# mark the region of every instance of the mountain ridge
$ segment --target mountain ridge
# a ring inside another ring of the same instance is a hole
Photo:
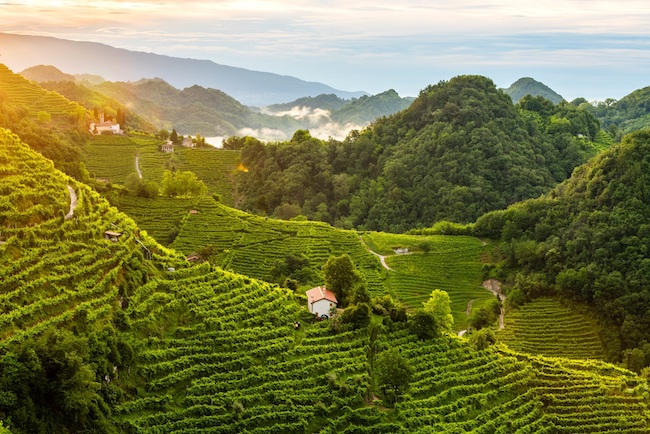
[[[175,87],[183,88],[197,84],[221,90],[246,104],[258,106],[293,100],[300,97],[331,93],[347,98],[362,96],[365,92],[352,92],[339,90],[322,83],[307,81],[290,76],[250,70],[243,68],[219,64],[210,60],[198,59],[188,59],[116,48],[102,43],[82,41],[74,41],[49,37],[0,33],[0,44],[3,48],[2,61],[13,69],[20,70],[39,64],[49,64],[73,74],[98,74],[110,81],[132,81],[147,77],[159,76]]]

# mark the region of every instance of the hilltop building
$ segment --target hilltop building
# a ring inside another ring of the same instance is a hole
[[[119,124],[112,121],[105,121],[104,114],[100,114],[100,119],[99,123],[91,122],[89,124],[89,130],[92,134],[99,135],[104,133],[111,134],[123,134]]]
[[[160,150],[161,152],[166,153],[170,153],[174,151],[174,146],[171,141],[169,141],[165,144],[161,145]]]
[[[329,318],[330,310],[338,306],[338,302],[333,292],[329,291],[324,286],[320,286],[311,289],[306,292],[308,308],[309,312],[321,318]]]

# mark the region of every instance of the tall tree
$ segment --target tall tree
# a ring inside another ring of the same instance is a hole
[[[333,292],[337,298],[339,305],[343,306],[347,305],[350,297],[356,285],[361,282],[361,277],[354,264],[348,254],[344,254],[340,256],[331,256],[323,266],[323,270],[325,281],[327,288]]]
[[[432,290],[432,292],[428,301],[423,303],[425,311],[432,314],[436,321],[437,326],[442,330],[448,332],[452,331],[454,321],[453,316],[451,313],[451,302],[448,293],[439,289]]]

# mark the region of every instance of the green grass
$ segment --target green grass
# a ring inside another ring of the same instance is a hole
[[[310,266],[317,276],[321,276],[321,268],[330,256],[348,253],[357,266],[368,285],[370,292],[376,295],[384,293],[382,269],[378,259],[368,252],[361,243],[356,232],[336,229],[322,222],[309,222],[283,221],[251,215],[219,204],[210,199],[206,199],[196,206],[200,214],[187,216],[179,234],[173,244],[174,248],[184,253],[196,252],[205,246],[212,246],[218,251],[214,259],[215,263],[225,268],[260,279],[268,280],[276,260],[283,260],[288,255],[306,255],[310,260]]]
[[[158,241],[160,244],[167,245],[172,241],[171,236],[179,231],[184,219],[190,210],[195,209],[200,200],[196,198],[165,198],[161,197],[154,199],[147,199],[138,197],[122,196],[117,199],[116,206],[123,212],[133,218],[140,228],[146,230],[148,234]]]
[[[91,175],[96,178],[107,179],[112,182],[123,184],[127,176],[132,173],[136,173],[135,163],[136,145],[130,138],[125,136],[103,135],[93,136],[84,149],[84,162]]]
[[[482,270],[481,255],[486,247],[476,238],[464,236],[433,236],[399,235],[380,233],[368,233],[363,235],[364,242],[374,250],[384,254],[393,254],[386,257],[386,263],[395,272],[389,272],[386,284],[390,294],[412,308],[422,307],[422,303],[427,301],[432,290],[439,289],[446,291],[450,297],[455,330],[467,329],[467,317],[466,313],[468,302],[473,299],[473,308],[479,307],[494,296],[482,287]],[[394,255],[393,248],[407,248],[414,253],[402,255]],[[419,245],[425,241],[430,245],[430,251],[426,253],[416,251]]]
[[[515,350],[528,353],[577,359],[605,359],[605,352],[599,336],[600,328],[591,314],[579,312],[576,307],[566,306],[556,299],[550,298],[540,298],[525,304],[519,308],[509,310],[505,318],[505,329],[499,332],[499,339]]]

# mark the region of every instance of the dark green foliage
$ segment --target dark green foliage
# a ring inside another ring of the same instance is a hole
[[[332,140],[325,142],[313,138],[305,131],[298,131],[289,142],[268,144],[252,143],[242,149],[242,163],[248,170],[237,175],[243,208],[277,216],[302,215],[340,226],[401,232],[409,228],[427,226],[444,219],[456,222],[473,221],[487,211],[503,208],[520,200],[537,196],[568,176],[575,166],[585,161],[589,153],[585,141],[592,140],[598,132],[598,122],[584,110],[565,104],[556,107],[531,98],[518,107],[488,79],[475,76],[463,76],[426,88],[407,110],[379,120],[361,133],[354,131],[342,142]]]
[[[438,327],[435,316],[431,313],[422,309],[416,309],[408,318],[408,324],[412,333],[422,340],[432,339],[438,335]]]
[[[357,284],[362,282],[361,276],[357,270],[355,265],[348,254],[344,254],[340,256],[331,256],[323,266],[323,271],[326,287],[336,295],[339,305],[344,307],[348,304]]]
[[[395,349],[390,349],[379,354],[376,363],[377,383],[384,396],[389,403],[394,404],[403,393],[407,392],[414,372],[408,361]]]
[[[477,221],[474,228],[476,235],[508,240],[506,251],[508,265],[520,267],[524,272],[515,282],[515,288],[529,298],[555,292],[594,305],[604,322],[617,328],[625,348],[635,348],[650,339],[650,265],[646,249],[650,242],[650,138],[650,132],[644,131],[628,135],[621,144],[603,153],[590,163],[577,169],[570,179],[557,187],[548,195],[513,206],[506,210],[487,214]],[[617,351],[609,357],[620,357]],[[611,344],[610,348],[616,349],[617,345]]]
[[[495,299],[492,299],[477,309],[473,309],[469,320],[469,324],[474,330],[479,330],[493,325],[499,316],[501,307],[499,301]]]
[[[590,112],[601,121],[603,129],[608,132],[615,140],[620,141],[624,134],[650,127],[650,86],[637,90],[619,100],[609,98],[594,105],[587,103],[583,103],[579,105]]]
[[[285,256],[284,260],[276,260],[274,266],[270,272],[271,280],[286,286],[287,281],[293,281],[297,284],[315,284],[316,277],[310,265],[309,258],[304,254],[296,255],[290,254]]]
[[[361,329],[366,327],[370,324],[371,316],[370,318],[371,311],[369,306],[365,303],[361,303],[349,307],[345,309],[341,316],[341,324],[349,324],[352,329]]]
[[[11,418],[11,428],[16,428],[24,432],[51,432],[92,430],[96,432],[114,432],[106,420],[110,413],[102,397],[102,385],[97,380],[94,364],[105,359],[93,353],[87,339],[78,337],[69,332],[60,330],[50,330],[39,338],[26,341],[16,352],[5,353],[0,362],[0,409]]]

